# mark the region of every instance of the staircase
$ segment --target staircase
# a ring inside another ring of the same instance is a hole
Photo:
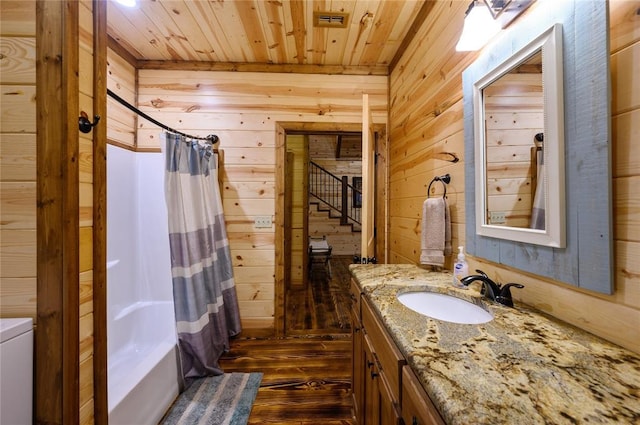
[[[318,211],[327,212],[329,217],[333,219],[340,220],[340,224],[344,226],[350,226],[352,232],[360,232],[360,220],[362,195],[360,189],[349,183],[347,176],[338,177],[312,161],[309,164],[309,202],[316,205]]]

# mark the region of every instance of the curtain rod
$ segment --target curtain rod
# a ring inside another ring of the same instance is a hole
[[[117,101],[130,110],[146,119],[156,125],[168,131],[179,134],[186,137],[191,139],[202,140],[206,140],[213,144],[217,143],[219,140],[218,136],[212,134],[205,137],[200,137],[194,136],[181,132],[161,123],[135,107],[109,89],[107,89],[107,94]]]

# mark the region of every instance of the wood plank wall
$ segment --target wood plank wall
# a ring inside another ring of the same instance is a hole
[[[123,148],[133,150],[136,145],[135,131],[137,124],[137,115],[109,96],[107,98],[107,136],[109,143]],[[107,88],[132,105],[136,105],[136,70],[134,65],[120,54],[109,48],[107,51]]]
[[[393,263],[418,263],[420,252],[420,217],[422,204],[427,195],[427,189],[433,177],[447,173],[451,174],[451,181],[447,188],[447,195],[451,210],[453,247],[464,243],[464,150],[462,87],[461,73],[473,60],[475,55],[456,53],[454,48],[462,27],[466,6],[463,2],[436,2],[424,23],[390,75],[390,97],[389,126],[390,130],[389,177],[389,261]],[[462,160],[457,163],[449,162],[445,152],[452,153]],[[434,184],[431,191],[442,194],[442,185]],[[452,259],[447,259],[446,267],[450,268]]]
[[[339,219],[327,219],[327,212],[317,211],[313,205],[309,212],[309,236],[321,237],[325,235],[327,240],[332,249],[332,256],[350,256],[359,255],[361,248],[361,232],[357,231],[352,231],[350,225],[342,226]]]
[[[464,245],[464,171],[463,118],[461,72],[474,60],[476,53],[458,53],[454,48],[462,28],[466,4],[462,2],[437,2],[390,76],[390,230],[389,234],[390,262],[418,264],[420,248],[420,210],[428,184],[433,176],[450,172],[452,180],[447,190],[453,220],[453,246]],[[524,290],[513,291],[516,299],[636,352],[640,352],[640,193],[632,189],[640,184],[640,150],[632,148],[640,131],[640,68],[636,65],[640,53],[640,19],[637,2],[613,0],[609,2],[610,22],[612,86],[613,173],[615,244],[615,294],[608,296],[583,291],[556,281],[545,279],[470,257],[470,269],[480,268],[501,282],[520,282],[527,286]],[[456,165],[443,160],[442,152],[452,152],[462,159]],[[451,267],[452,258],[448,258],[445,266]]]
[[[93,138],[93,133],[81,133],[79,148],[80,173],[80,320],[80,423],[93,423],[93,291]],[[80,47],[79,56],[81,73],[80,84],[80,110],[86,112],[92,122],[94,117],[93,106],[93,15],[92,4],[90,0],[82,0],[79,8],[80,18]]]
[[[35,1],[0,1],[0,88],[1,92],[0,139],[0,317],[31,317],[36,322],[36,183],[36,82]]]
[[[387,123],[387,76],[377,76],[219,72],[209,71],[180,71],[140,69],[138,73],[138,99],[140,108],[158,120],[174,128],[196,135],[217,134],[221,140],[220,147],[225,153],[223,201],[232,253],[243,325],[245,329],[274,328],[275,250],[275,229],[255,229],[253,223],[256,216],[274,216],[276,195],[276,122],[361,123],[362,93],[369,93],[376,123]],[[149,123],[140,120],[137,133],[138,148],[157,148],[159,130]]]

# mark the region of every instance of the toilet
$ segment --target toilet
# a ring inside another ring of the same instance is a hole
[[[0,425],[32,425],[33,385],[33,322],[31,318],[2,318],[0,322]]]

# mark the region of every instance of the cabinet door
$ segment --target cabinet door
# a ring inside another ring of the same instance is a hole
[[[352,346],[352,380],[351,384],[354,414],[357,424],[363,424],[364,394],[365,364],[365,357],[363,349],[363,331],[359,315],[352,307],[351,312]]]
[[[373,352],[371,342],[369,335],[365,332],[363,340],[364,352],[366,365],[365,388],[364,387],[365,399],[364,408],[361,414],[363,421],[359,424],[370,425],[399,425],[401,422],[401,416],[399,411],[397,402],[392,393],[389,383],[380,367],[380,364],[376,354]]]
[[[439,413],[422,387],[419,381],[409,366],[403,367],[402,382],[402,415],[405,425],[445,425]]]
[[[379,389],[380,403],[380,425],[401,425],[401,415],[397,401],[393,397],[389,384],[389,383],[383,370],[380,373],[378,385]]]
[[[362,412],[363,421],[362,425],[380,425],[380,402],[379,379],[379,371],[376,359],[372,349],[371,341],[365,332],[363,339],[364,357],[365,362],[364,393],[364,408]]]

